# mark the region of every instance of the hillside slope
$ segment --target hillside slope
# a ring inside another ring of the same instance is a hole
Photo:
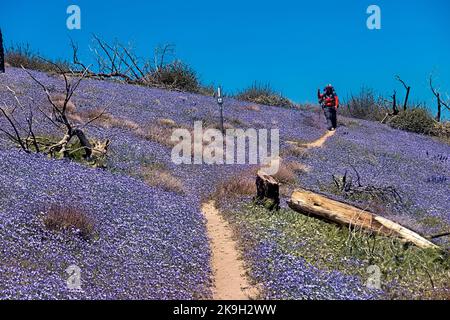
[[[205,127],[218,127],[218,109],[214,98],[190,94],[85,79],[72,99],[76,107],[73,119],[85,119],[107,107],[107,112],[86,130],[91,138],[112,140],[106,169],[93,169],[80,164],[47,159],[41,156],[24,154],[13,147],[2,137],[0,148],[0,297],[29,299],[36,298],[99,298],[190,299],[211,297],[210,251],[201,209],[202,201],[212,194],[220,183],[248,173],[255,166],[245,165],[174,165],[171,160],[170,132],[177,127],[192,128],[194,121],[202,121]],[[281,148],[286,160],[305,164],[310,170],[297,171],[295,182],[286,183],[287,190],[299,186],[326,194],[331,197],[369,208],[426,234],[448,229],[450,222],[450,212],[448,203],[450,168],[450,147],[431,138],[395,130],[377,123],[343,118],[336,134],[321,147],[306,153],[293,149],[289,141],[306,142],[320,138],[325,131],[325,123],[320,112],[252,105],[227,98],[225,106],[226,125],[238,128],[280,128]],[[362,280],[336,271],[322,275],[319,267],[286,255],[271,241],[255,243],[255,238],[251,238],[253,249],[245,254],[255,280],[262,283],[264,298],[370,298],[378,294],[368,293]],[[12,68],[0,76],[0,102],[13,107],[16,103],[6,86],[14,90],[19,98],[34,108],[37,124],[36,134],[51,137],[57,133],[39,114],[36,105],[44,109],[48,103],[43,92],[22,70]],[[51,232],[43,225],[41,212],[48,203],[67,204],[82,208],[95,220],[96,238],[86,241],[73,234]],[[332,176],[342,175],[347,171],[356,180],[359,174],[361,185],[395,189],[402,200],[389,204],[389,199],[374,201],[365,197],[350,197],[335,190]],[[82,269],[83,292],[75,293],[67,290],[65,269],[74,263]],[[48,86],[53,96],[63,93],[62,79],[33,71],[36,77]],[[262,261],[267,258],[276,259],[279,263],[270,267]],[[265,230],[266,236],[276,238],[278,230]],[[241,202],[237,200],[227,205],[238,209]],[[0,117],[1,128],[8,126],[4,118]],[[282,286],[273,285],[277,280]],[[286,291],[297,292],[286,295]]]

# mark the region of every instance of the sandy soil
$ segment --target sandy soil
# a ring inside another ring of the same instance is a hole
[[[250,284],[238,249],[236,243],[233,238],[233,233],[228,223],[224,220],[215,206],[214,200],[203,205],[202,210],[207,221],[207,230],[211,245],[212,255],[212,266],[214,277],[213,300],[247,300],[255,298],[258,294],[258,289]]]

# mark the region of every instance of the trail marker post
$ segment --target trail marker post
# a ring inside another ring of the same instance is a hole
[[[217,102],[219,106],[220,112],[220,120],[221,130],[222,134],[225,134],[224,129],[223,109],[223,97],[222,88],[223,87],[219,86],[217,92]]]

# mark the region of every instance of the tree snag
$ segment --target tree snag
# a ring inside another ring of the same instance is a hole
[[[23,112],[27,111],[26,107],[21,102],[16,93],[11,88],[6,87],[12,94],[17,104],[17,107],[11,108],[4,103],[0,108],[0,115],[6,118],[10,128],[0,128],[0,132],[6,135],[8,139],[17,145],[23,150],[28,153],[44,153],[54,158],[68,158],[73,157],[76,152],[80,152],[84,160],[91,162],[90,164],[97,167],[103,167],[105,158],[110,142],[89,141],[85,133],[85,128],[101,116],[105,112],[107,107],[98,115],[95,116],[83,123],[79,120],[74,121],[73,117],[70,114],[72,108],[71,99],[74,93],[78,88],[81,82],[89,71],[86,68],[83,73],[77,79],[75,74],[71,75],[75,78],[70,80],[65,71],[58,65],[50,61],[46,61],[55,66],[64,80],[65,86],[65,91],[63,97],[59,100],[54,98],[50,93],[49,89],[28,70],[23,67],[22,68],[30,77],[44,92],[50,107],[50,111],[41,109],[39,106],[35,106],[42,114],[46,120],[50,122],[61,133],[62,137],[59,141],[52,138],[38,137],[35,135],[33,125],[33,107],[28,103],[28,113],[26,116],[26,125],[17,120],[14,113],[17,110]],[[70,143],[74,139],[78,140],[78,144]]]
[[[396,79],[403,85],[406,91],[406,94],[404,102],[403,110],[406,111],[407,107],[407,105],[410,93],[411,87],[406,84],[398,75],[396,75]]]
[[[257,172],[256,182],[257,194],[254,200],[255,203],[263,206],[270,210],[279,210],[280,206],[279,183],[271,176],[265,173],[265,172],[261,170]]]
[[[441,119],[442,106],[446,107],[449,111],[450,109],[448,103],[442,100],[440,92],[433,86],[433,81],[432,76],[430,76],[429,81],[430,88],[437,100],[437,110],[436,121],[440,123]]]
[[[393,101],[393,111],[392,115],[396,115],[400,112],[399,111],[397,107],[396,91],[394,90],[392,97]]]

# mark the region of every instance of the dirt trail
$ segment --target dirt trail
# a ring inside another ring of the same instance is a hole
[[[287,141],[287,143],[292,144],[298,145],[302,147],[309,148],[321,148],[327,140],[329,138],[333,136],[336,132],[337,131],[327,131],[323,136],[318,139],[314,141],[309,143],[303,144],[293,141]]]
[[[214,278],[213,300],[248,300],[256,297],[259,291],[250,284],[245,274],[245,269],[235,242],[233,239],[233,234],[229,225],[224,219],[216,208],[214,200],[206,203],[201,207],[207,221],[207,230],[210,240],[212,255],[212,266]]]
[[[236,242],[233,238],[233,233],[229,225],[221,215],[217,209],[213,200],[202,204],[202,211],[206,219],[206,225],[212,253],[212,267],[214,280],[213,297],[214,300],[247,300],[256,298],[259,294],[259,289],[251,285],[245,271],[245,268]],[[326,140],[335,134],[335,131],[329,131],[319,139],[310,143],[301,145],[307,148],[318,148],[322,147]],[[283,161],[279,157],[271,161]],[[288,141],[288,143],[298,143]]]
[[[329,138],[333,136],[336,132],[337,131],[327,131],[323,136],[315,141],[312,142],[305,145],[308,148],[321,148],[327,140]]]

